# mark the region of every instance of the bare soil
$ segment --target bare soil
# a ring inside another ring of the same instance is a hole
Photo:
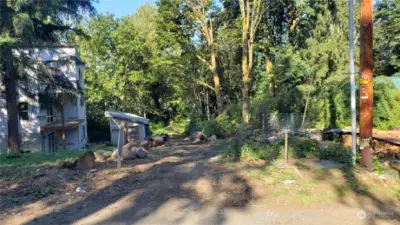
[[[291,167],[284,167],[266,161],[248,162],[232,162],[220,157],[221,146],[226,146],[230,140],[218,140],[197,145],[193,145],[181,138],[173,138],[166,147],[152,150],[147,158],[123,161],[121,170],[116,169],[116,161],[96,162],[96,169],[89,171],[70,170],[57,167],[37,167],[26,169],[2,169],[0,188],[0,224],[162,224],[399,224],[400,212],[397,184],[384,183],[376,176],[359,169],[354,172],[347,172],[337,169],[317,169],[309,167],[305,161],[293,161]],[[283,184],[284,180],[295,180],[293,184]],[[76,187],[80,187],[86,192],[76,192]]]

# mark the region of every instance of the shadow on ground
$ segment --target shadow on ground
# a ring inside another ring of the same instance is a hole
[[[223,210],[230,208],[244,208],[250,200],[257,198],[249,184],[235,170],[218,166],[208,161],[219,153],[214,151],[211,146],[207,147],[179,146],[180,150],[166,154],[156,161],[134,166],[135,170],[129,170],[119,179],[87,196],[82,200],[58,210],[31,220],[24,224],[70,224],[76,222],[83,224],[127,224],[134,224],[161,209],[167,213],[169,209],[162,209],[165,202],[178,201],[173,211],[200,210],[211,203],[215,209],[205,218],[201,218],[200,224],[220,224],[224,221]],[[162,224],[176,224],[182,221],[190,219],[186,213],[178,213],[178,217],[166,214]],[[103,211],[107,208],[113,210],[112,214]],[[96,215],[100,213],[104,216],[100,219],[96,219]],[[99,168],[103,168],[100,163]],[[127,165],[124,169],[131,166]]]
[[[364,175],[358,176],[355,174],[363,174],[369,175],[364,168],[357,167],[355,168],[345,166],[339,169],[345,181],[345,184],[336,184],[331,180],[334,176],[330,169],[319,169],[314,178],[317,180],[326,182],[331,184],[334,188],[337,200],[339,203],[347,206],[352,206],[353,203],[347,201],[346,196],[349,192],[354,195],[355,203],[360,210],[356,216],[364,221],[364,224],[372,225],[377,224],[379,220],[384,221],[400,221],[400,216],[398,208],[398,201],[394,199],[384,199],[379,198],[369,191],[367,185],[366,187],[360,179]],[[297,164],[301,169],[308,170],[316,170],[303,163],[299,164]],[[370,179],[370,177],[364,177],[364,179]]]

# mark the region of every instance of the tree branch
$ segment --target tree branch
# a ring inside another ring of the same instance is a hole
[[[211,64],[201,56],[196,54],[196,57],[202,61],[204,63],[210,68],[211,68]]]
[[[196,83],[206,87],[210,89],[215,92],[215,88],[214,88],[210,85],[206,83],[205,82],[200,80],[196,80]]]

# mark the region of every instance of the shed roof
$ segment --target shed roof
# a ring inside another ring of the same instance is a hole
[[[142,124],[149,124],[149,119],[142,117],[139,116],[134,114],[123,112],[116,111],[112,110],[109,110],[105,111],[105,117],[110,118],[115,118],[115,119],[127,121]]]

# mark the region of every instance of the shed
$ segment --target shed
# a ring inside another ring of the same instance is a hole
[[[140,141],[144,140],[147,135],[147,128],[149,123],[149,119],[133,114],[129,113],[116,111],[112,110],[105,111],[105,116],[110,119],[110,126],[111,144],[118,145],[120,126],[121,128],[121,122],[125,122],[123,129],[127,129],[123,132],[126,136],[126,141]]]

